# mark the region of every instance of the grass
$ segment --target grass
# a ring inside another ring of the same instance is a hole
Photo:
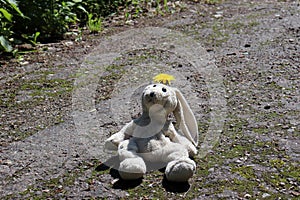
[[[2,93],[0,97],[0,101],[3,106],[9,108],[17,106],[18,108],[24,104],[28,107],[28,103],[26,100],[22,102],[17,102],[16,99],[19,94],[23,91],[27,91],[29,96],[34,98],[27,101],[33,102],[31,101],[37,101],[37,103],[44,100],[47,97],[53,98],[62,95],[66,93],[70,93],[73,89],[73,82],[70,80],[56,78],[54,79],[48,78],[48,75],[55,73],[52,71],[42,71],[44,72],[33,73],[21,75],[17,75],[9,82],[14,84],[14,86],[10,88],[6,88]],[[24,79],[28,75],[33,75],[35,78],[28,79]],[[35,105],[37,104],[33,104],[33,106]]]
[[[204,3],[211,5],[213,5],[218,4],[222,2],[222,0],[204,0]]]
[[[91,14],[88,14],[88,18],[87,27],[91,33],[97,33],[102,31],[102,19],[98,17],[94,17],[93,14],[89,13]]]
[[[98,87],[96,91],[96,104],[100,102],[101,101],[106,100],[111,98],[111,95],[114,89],[114,85],[119,81],[121,77],[125,74],[126,70],[125,70],[123,65],[110,65],[105,68],[105,70],[107,73],[99,78]]]
[[[12,113],[19,115],[20,119],[13,123],[13,127],[10,122],[5,120],[1,129],[4,133],[3,137],[10,137],[9,141],[13,141],[22,140],[48,126],[58,124],[64,122],[64,115],[65,117],[64,108],[54,114],[51,113],[53,106],[47,110],[48,114],[44,116],[40,116],[45,114],[46,110],[40,110],[37,115],[31,115],[34,109],[34,108],[47,107],[46,104],[52,104],[62,99],[66,100],[70,98],[73,87],[73,81],[71,79],[52,78],[51,74],[55,74],[55,72],[49,69],[41,72],[32,72],[24,74],[19,74],[13,77],[7,84],[11,84],[10,88],[5,88],[0,95],[0,102],[4,112],[9,114]]]

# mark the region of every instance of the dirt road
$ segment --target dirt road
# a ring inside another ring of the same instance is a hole
[[[119,198],[134,199],[297,199],[300,195],[299,163],[300,159],[300,23],[300,1],[233,1],[229,0],[219,4],[211,5],[188,2],[184,11],[163,17],[141,19],[136,26],[116,27],[108,27],[107,32],[95,38],[90,38],[81,42],[69,41],[43,46],[43,50],[36,54],[24,56],[18,63],[3,65],[0,72],[0,193],[1,199],[51,198],[88,199],[114,199]],[[123,182],[119,180],[115,170],[106,168],[100,164],[109,158],[109,154],[102,152],[103,141],[111,134],[117,131],[129,120],[139,115],[141,111],[139,98],[143,87],[151,81],[153,76],[160,72],[173,74],[176,78],[173,84],[181,90],[189,102],[198,120],[200,136],[199,154],[195,158],[198,170],[188,184],[175,184],[163,182],[163,173],[159,171],[149,171],[141,182]]]

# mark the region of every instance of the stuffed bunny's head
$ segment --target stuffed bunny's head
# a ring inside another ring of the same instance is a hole
[[[160,105],[160,107],[164,109],[165,113],[168,114],[170,113],[176,108],[177,102],[175,91],[170,87],[166,85],[160,84],[153,84],[146,87],[143,92],[142,99],[143,112],[149,112],[150,109],[155,105]]]
[[[196,147],[198,142],[198,130],[197,123],[195,117],[186,100],[180,91],[176,88],[171,87],[163,84],[157,83],[159,84],[152,84],[146,87],[143,92],[142,97],[142,101],[143,113],[147,115],[151,115],[151,112],[163,113],[166,117],[173,112],[175,118],[177,123],[177,128],[181,129],[182,132],[188,140],[190,140]]]

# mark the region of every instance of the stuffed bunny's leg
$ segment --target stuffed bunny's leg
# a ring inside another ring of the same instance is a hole
[[[137,154],[138,147],[134,141],[129,139],[124,141],[120,143],[118,150],[119,158],[121,162],[120,165],[119,169],[119,173],[122,179],[127,180],[139,179],[140,178],[146,173],[146,165],[143,159],[139,156]]]
[[[189,179],[194,173],[196,169],[196,165],[194,161],[189,158],[189,154],[187,149],[185,149],[183,145],[174,143],[171,143],[167,146],[166,151],[167,155],[166,156],[168,163],[166,168],[165,173],[167,180],[177,182],[184,182],[189,180]]]

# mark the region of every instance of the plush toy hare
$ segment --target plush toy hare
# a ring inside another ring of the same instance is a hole
[[[148,85],[144,90],[142,96],[142,104],[143,114],[137,119],[133,120],[127,124],[118,132],[114,134],[105,141],[105,149],[110,150],[117,150],[118,155],[120,160],[119,173],[122,179],[129,180],[141,178],[146,172],[147,167],[146,163],[158,162],[165,163],[166,168],[165,173],[167,180],[177,182],[185,182],[192,176],[196,168],[195,162],[189,158],[197,153],[196,147],[198,142],[198,130],[196,120],[187,102],[180,91],[173,87],[168,86],[164,84],[159,83]],[[176,120],[175,128],[169,117],[172,112]]]

